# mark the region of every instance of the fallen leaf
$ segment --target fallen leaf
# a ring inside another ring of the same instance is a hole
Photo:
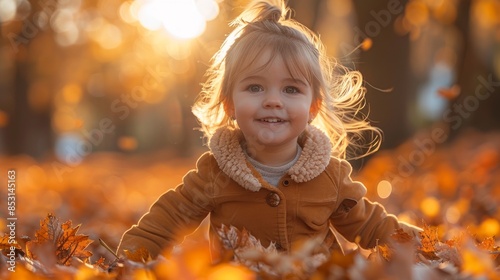
[[[425,225],[423,226],[423,230],[424,231],[420,232],[421,242],[420,250],[422,255],[423,255],[428,259],[437,259],[437,257],[435,253],[435,245],[439,243],[438,233],[437,228],[428,226],[429,225]]]
[[[28,257],[35,259],[39,258],[33,253],[38,248],[44,247],[45,248],[52,247],[54,250],[58,264],[65,265],[70,265],[72,257],[76,257],[82,259],[86,259],[93,254],[85,248],[92,242],[87,235],[77,234],[80,226],[72,227],[72,222],[68,221],[61,223],[53,214],[48,214],[46,218],[40,222],[40,229],[35,232],[35,240],[27,242],[27,249]]]
[[[126,258],[132,261],[144,263],[146,263],[152,260],[152,258],[150,253],[145,247],[141,247],[133,251],[125,250],[124,251]]]
[[[398,228],[391,236],[392,239],[399,243],[409,243],[413,241],[414,239],[414,237],[413,237],[402,229],[403,228]]]

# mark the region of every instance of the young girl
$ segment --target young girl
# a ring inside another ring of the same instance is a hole
[[[295,244],[310,238],[318,238],[323,241],[320,250],[326,253],[336,244],[335,234],[339,233],[348,240],[358,242],[362,247],[369,248],[389,241],[389,236],[401,227],[410,233],[419,229],[399,222],[394,216],[386,214],[383,207],[364,198],[366,190],[362,183],[351,180],[351,165],[345,160],[348,147],[365,148],[363,154],[374,152],[378,147],[380,133],[363,118],[355,118],[363,104],[365,90],[362,86],[362,77],[358,72],[342,69],[328,60],[319,38],[304,26],[289,18],[289,12],[282,3],[259,1],[252,3],[233,23],[236,27],[223,44],[219,52],[215,55],[202,93],[194,105],[193,112],[201,122],[210,150],[199,158],[196,169],[186,173],[182,184],[162,195],[136,225],[124,233],[117,254],[123,254],[123,250],[133,251],[141,247],[146,248],[153,257],[173,247],[188,230],[194,230],[209,213],[211,252],[218,256],[223,249],[218,240],[217,231],[224,226],[245,229],[266,247],[273,246],[279,251],[290,252]],[[367,135],[375,135],[364,147],[359,142]]]

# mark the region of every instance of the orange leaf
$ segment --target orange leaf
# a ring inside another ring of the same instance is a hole
[[[421,244],[420,248],[421,252],[426,258],[431,259],[436,259],[435,245],[440,243],[439,242],[438,233],[438,229],[427,225],[423,225],[423,230],[420,234],[421,238]]]
[[[477,247],[481,249],[487,251],[491,254],[493,259],[496,259],[500,253],[500,247],[496,245],[495,239],[492,237],[487,237],[479,243],[478,243]]]
[[[14,249],[14,251],[17,257],[19,255],[24,256],[25,254],[22,250],[22,248],[18,242],[17,241],[17,240],[11,238],[10,235],[7,235],[7,234],[2,237],[0,237],[0,251],[1,251],[5,254],[7,254],[12,251],[12,246]]]
[[[378,254],[382,257],[387,261],[389,261],[391,258],[392,254],[390,249],[387,245],[383,244],[385,245],[379,245],[376,247]]]
[[[124,250],[124,252],[127,258],[128,259],[132,261],[137,262],[146,263],[152,260],[152,258],[150,253],[145,247],[141,247],[136,250],[132,251],[126,250]]]
[[[10,250],[10,247],[13,246],[20,246],[16,243],[14,244],[10,244],[9,241],[10,237],[9,235],[5,235],[2,237],[0,237],[0,250]]]
[[[93,265],[93,267],[97,268],[98,267],[104,270],[105,271],[107,271],[109,268],[109,264],[108,266],[105,262],[105,258],[101,256]]]
[[[406,232],[401,228],[398,228],[391,236],[396,242],[401,243],[408,243],[414,240],[414,239],[411,235]]]
[[[40,229],[35,232],[35,241],[28,241],[27,246],[28,256],[34,259],[43,258],[43,256],[36,256],[32,253],[33,249],[50,245],[54,248],[58,264],[66,265],[70,265],[71,259],[74,257],[85,259],[91,256],[91,252],[85,249],[93,241],[89,239],[87,235],[77,234],[80,226],[72,227],[72,222],[68,221],[61,223],[56,217],[49,213],[46,218],[40,222]]]
[[[478,244],[478,247],[484,250],[492,251],[495,250],[496,246],[495,245],[495,239],[492,237],[487,237]]]

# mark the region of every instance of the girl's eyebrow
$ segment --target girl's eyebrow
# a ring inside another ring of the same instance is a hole
[[[310,84],[308,82],[298,78],[290,78],[285,80],[288,80],[286,81],[302,84],[304,86],[309,86]]]
[[[264,78],[262,76],[254,75],[250,75],[252,76],[248,76],[240,80],[239,82],[246,82],[248,80],[256,80]]]
[[[309,86],[309,83],[301,79],[297,78],[287,78],[283,80],[283,82],[292,83],[298,83],[303,85],[304,86]],[[245,82],[248,80],[252,80],[267,79],[263,76],[255,75],[251,75],[240,80],[239,82]]]

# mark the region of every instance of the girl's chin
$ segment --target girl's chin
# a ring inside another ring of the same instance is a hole
[[[272,146],[284,144],[288,142],[292,139],[297,139],[302,131],[291,129],[290,125],[284,124],[266,127],[259,126],[247,127],[241,128],[245,137],[247,141],[262,145],[272,145]]]
[[[285,133],[278,131],[262,130],[257,136],[257,142],[261,145],[272,146],[276,146],[285,145],[291,141],[297,141],[298,135],[292,135],[289,133]]]
[[[270,144],[274,142],[278,141],[282,133],[281,134],[277,127],[271,127],[273,128],[265,129],[259,129],[258,133],[257,134],[257,138],[258,142],[265,144]]]

